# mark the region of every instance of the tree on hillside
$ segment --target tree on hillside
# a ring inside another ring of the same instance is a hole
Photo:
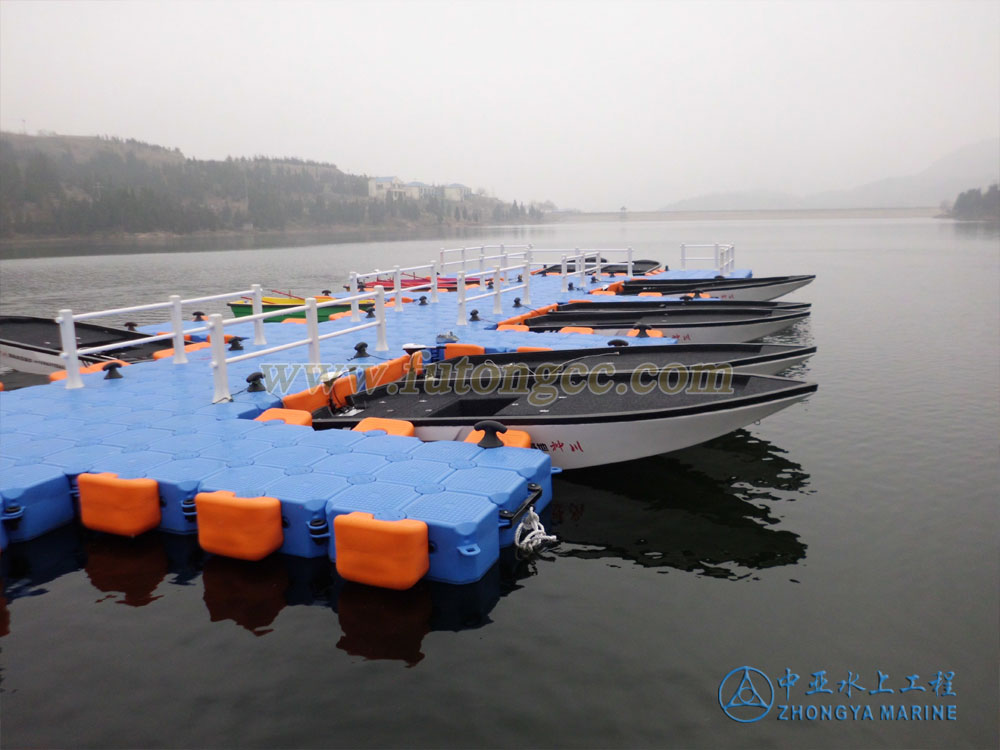
[[[368,176],[343,173],[334,165],[292,158],[241,157],[209,162],[186,158],[178,151],[113,136],[86,138],[16,136],[4,133],[0,140],[0,233],[5,237],[20,235],[84,235],[96,232],[102,233],[167,231],[177,233],[223,229],[308,229],[334,226],[442,224],[446,222],[482,222],[492,216],[497,223],[541,218],[541,211],[516,201],[507,204],[486,195],[467,196],[456,204],[440,195],[368,197]]]
[[[994,221],[1000,221],[1000,187],[996,184],[992,184],[988,189],[985,194],[978,188],[965,191],[957,197],[952,210],[952,218],[967,220]]]

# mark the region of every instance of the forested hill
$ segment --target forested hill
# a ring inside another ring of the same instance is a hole
[[[447,200],[443,191],[425,188],[417,198],[395,192],[387,198],[369,198],[368,177],[341,172],[335,165],[289,158],[228,158],[224,161],[188,159],[178,150],[117,138],[1,133],[0,138],[0,236],[75,236],[99,233],[192,232],[198,231],[319,229],[346,226],[400,227],[427,224],[477,224],[541,218],[541,211],[479,195],[467,195],[461,200]]]
[[[951,218],[962,220],[1000,222],[1000,185],[994,183],[984,192],[977,188],[962,192],[956,199],[950,213]]]

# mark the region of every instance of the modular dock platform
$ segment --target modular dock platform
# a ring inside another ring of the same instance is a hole
[[[121,378],[107,379],[104,372],[82,374],[83,388],[67,388],[64,381],[0,393],[0,546],[31,540],[78,519],[88,528],[131,537],[156,529],[173,534],[196,535],[204,551],[254,561],[278,552],[302,558],[330,558],[345,578],[390,588],[408,588],[421,578],[461,585],[480,580],[497,561],[501,548],[513,544],[515,528],[527,511],[542,512],[552,499],[551,462],[546,452],[518,447],[485,448],[470,442],[429,442],[384,431],[315,430],[302,424],[285,423],[283,397],[308,392],[315,384],[304,367],[307,349],[303,346],[234,363],[225,370],[231,399],[215,404],[213,350],[194,335],[184,365],[167,358],[121,367]],[[481,347],[486,353],[514,351],[521,347],[575,348],[607,346],[609,336],[496,330],[497,324],[532,307],[580,298],[588,289],[562,290],[563,278],[531,277],[532,305],[517,308],[511,295],[504,296],[502,313],[490,312],[490,299],[481,300],[479,320],[459,325],[459,294],[440,292],[438,302],[420,301],[428,293],[403,290],[413,301],[384,310],[387,351],[373,351],[374,329],[319,340],[320,363],[329,368],[346,365],[371,366],[398,356],[407,342],[434,346],[442,340]],[[253,345],[253,323],[234,323],[225,330],[240,338],[247,354],[296,342],[309,325],[267,323],[267,344]],[[282,366],[270,392],[249,392],[247,376],[276,365]],[[317,324],[322,335],[359,326],[347,315]],[[161,333],[170,323],[144,327],[149,334]],[[664,339],[635,339],[633,345],[665,343]],[[358,343],[368,343],[368,356],[358,358]],[[185,331],[203,324],[186,322]]]

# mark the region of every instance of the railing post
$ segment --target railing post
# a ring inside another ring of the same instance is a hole
[[[466,303],[465,274],[464,269],[457,274],[456,279],[457,285],[456,290],[458,297],[458,302],[457,307],[458,309],[456,325],[461,326],[468,325],[465,317]]]
[[[461,269],[463,273],[466,271],[467,257],[467,248],[463,246],[461,249]]]
[[[629,247],[627,250],[627,268],[626,272],[628,278],[632,277],[634,273],[633,248]]]
[[[257,315],[262,313],[263,301],[263,292],[260,284],[253,284],[251,287],[253,296],[252,309],[253,314]],[[254,345],[263,345],[267,344],[264,332],[264,323],[263,319],[254,320]]]
[[[682,270],[686,269],[686,244],[682,243],[681,246],[681,268]]]
[[[561,256],[561,292],[568,292],[567,263],[567,257],[565,254]]]
[[[586,253],[582,252],[577,259],[577,269],[579,277],[579,287],[585,289],[586,287]]]
[[[385,298],[385,291],[383,286],[379,285],[375,288],[376,295],[375,302],[375,310],[377,322],[377,334],[376,351],[388,351],[389,348],[387,344],[386,333],[385,306],[384,302]]]
[[[445,265],[446,261],[446,255],[445,248],[441,247],[439,253],[439,258],[440,266],[442,269],[446,267]]]
[[[530,289],[531,291],[531,263],[529,261],[524,264],[523,279],[524,286],[523,295],[523,303],[529,307],[532,305]]]
[[[438,278],[440,271],[440,266],[438,262],[432,263],[431,276],[431,302],[436,303],[439,301],[438,296]]]
[[[485,246],[480,246],[479,251],[479,269],[480,275],[477,277],[480,289],[484,286],[483,281],[485,274],[485,254],[486,256]]]
[[[320,364],[320,355],[317,302],[315,297],[309,297],[305,300],[306,310],[307,335],[309,339],[308,350],[308,365],[316,367]]]
[[[528,273],[530,274],[533,261],[533,249],[532,245],[529,245],[526,251],[525,256],[526,261],[528,265]]]
[[[183,330],[183,324],[181,298],[179,295],[172,295],[168,298],[171,304],[171,322],[173,333],[173,345],[174,351],[173,364],[186,364],[188,361],[185,350],[185,342]]]
[[[394,287],[395,309],[398,314],[403,312],[401,277],[400,265],[394,265]]]
[[[720,251],[719,243],[715,243],[713,247],[714,247],[714,267],[717,272],[721,272]]]
[[[352,297],[356,297],[359,293],[358,274],[352,271],[350,274],[349,283],[350,288],[349,293]],[[355,322],[360,321],[360,311],[358,299],[352,299],[351,304],[351,320]]]
[[[213,403],[233,400],[229,390],[226,359],[226,351],[224,329],[222,322],[222,316],[217,313],[209,315],[209,322],[211,343],[214,390]]]
[[[504,245],[502,243],[500,246],[500,267],[506,269],[508,265],[508,261],[507,252]],[[503,273],[506,281],[507,272],[505,271]]]
[[[498,314],[502,313],[502,301],[501,296],[502,292],[501,275],[501,270],[502,266],[497,265],[494,274],[493,287],[494,285],[494,298],[493,313]]]
[[[62,348],[62,356],[65,362],[66,372],[66,389],[83,388],[83,382],[79,371],[80,367],[73,315],[70,309],[59,310],[59,315],[56,319],[60,326],[60,332]]]

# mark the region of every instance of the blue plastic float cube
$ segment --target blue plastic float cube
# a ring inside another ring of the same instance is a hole
[[[226,468],[223,461],[197,457],[169,461],[150,468],[145,475],[158,481],[161,509],[161,522],[159,528],[165,532],[179,534],[192,534],[197,532],[194,497],[200,491],[201,479]]]
[[[281,503],[284,538],[280,552],[298,557],[306,558],[323,557],[329,554],[331,536],[329,523],[326,511],[328,500],[350,486],[344,478],[321,473],[307,471],[290,474],[268,485],[268,495],[279,499]]]
[[[0,484],[0,516],[10,543],[30,540],[72,521],[74,514],[70,483],[66,475],[56,467],[38,464],[14,467],[4,472]]]

